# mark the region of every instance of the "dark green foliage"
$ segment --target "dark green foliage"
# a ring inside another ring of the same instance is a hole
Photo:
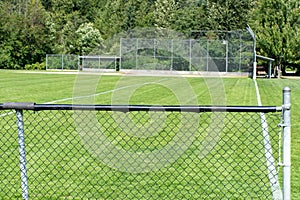
[[[17,69],[24,69],[26,64],[30,65],[44,62],[46,54],[89,54],[91,50],[98,46],[106,47],[103,42],[117,34],[139,28],[145,28],[171,29],[189,36],[194,30],[229,30],[244,29],[249,23],[256,33],[258,42],[258,53],[274,58],[287,66],[298,68],[300,59],[299,24],[300,12],[298,0],[285,1],[280,0],[202,0],[100,0],[3,0],[0,3],[0,68]],[[89,31],[80,31],[88,25],[93,28]]]
[[[255,1],[251,0],[210,0],[207,6],[208,11],[207,16],[208,14],[208,20],[210,24],[210,28],[214,30],[218,29],[219,30],[230,30],[243,29],[246,27],[249,17],[249,15],[253,6]]]
[[[27,64],[39,62],[43,60],[46,52],[50,50],[52,45],[48,37],[49,30],[46,24],[47,18],[46,20],[47,14],[41,4],[37,1],[32,1],[31,3],[27,3],[25,8],[11,7],[11,3],[4,2],[1,6],[0,13],[0,30],[1,34],[0,53],[0,68],[21,69]]]

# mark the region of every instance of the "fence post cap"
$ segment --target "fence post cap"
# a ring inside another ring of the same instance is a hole
[[[283,92],[291,92],[291,91],[290,87],[287,86],[283,88]]]

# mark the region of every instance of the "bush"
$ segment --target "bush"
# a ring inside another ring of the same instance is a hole
[[[34,64],[26,64],[25,67],[26,70],[45,70],[46,68],[46,63],[45,62],[39,63],[38,62]]]

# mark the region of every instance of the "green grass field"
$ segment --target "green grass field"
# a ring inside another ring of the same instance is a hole
[[[139,199],[146,198],[148,194],[153,199],[162,198],[168,191],[168,197],[173,199],[190,198],[188,191],[192,191],[197,199],[205,197],[213,199],[221,197],[226,199],[242,197],[251,199],[259,197],[261,191],[253,192],[246,188],[246,184],[236,190],[227,186],[231,184],[236,185],[243,181],[251,180],[253,185],[263,188],[258,179],[260,175],[255,173],[246,174],[240,178],[239,171],[243,169],[241,165],[235,169],[231,169],[231,161],[242,162],[249,162],[255,160],[255,156],[249,158],[245,155],[263,155],[263,149],[252,152],[251,145],[257,146],[262,145],[254,139],[260,137],[258,130],[251,130],[252,136],[236,135],[226,136],[221,142],[226,145],[227,151],[235,150],[224,155],[220,154],[219,150],[211,157],[206,157],[207,161],[213,161],[217,168],[223,168],[227,175],[209,172],[209,166],[202,166],[202,161],[193,153],[189,151],[183,155],[187,160],[179,159],[167,170],[161,170],[148,176],[144,173],[133,176],[112,170],[107,167],[102,167],[98,160],[90,156],[89,151],[83,148],[79,138],[75,136],[74,124],[67,120],[70,113],[57,113],[59,118],[49,115],[49,111],[36,114],[28,114],[30,120],[24,124],[29,126],[27,138],[31,143],[28,148],[29,171],[32,177],[28,179],[33,188],[31,192],[33,199],[55,199],[59,198],[72,199],[83,199],[81,192],[89,194],[97,194],[99,199],[104,198]],[[225,79],[191,77],[187,78],[150,76],[144,77],[135,76],[127,77],[114,75],[110,76],[103,76],[87,75],[79,77],[73,74],[30,73],[19,71],[0,71],[0,102],[72,103],[73,94],[87,96],[87,98],[75,100],[75,103],[86,102],[100,104],[112,104],[161,105],[209,105],[213,104],[232,105],[257,105],[256,95],[253,80],[246,78],[223,78]],[[281,105],[282,97],[281,93],[284,86],[290,86],[292,90],[292,199],[300,199],[300,151],[299,147],[300,137],[296,134],[300,129],[300,124],[299,120],[300,112],[296,109],[299,105],[300,90],[298,86],[300,81],[287,79],[275,80],[259,79],[258,83],[263,105]],[[4,187],[8,185],[13,186],[19,184],[17,143],[10,135],[17,132],[10,128],[15,123],[13,114],[2,118],[11,121],[2,128],[7,132],[0,144],[12,144],[3,150],[3,155],[0,159],[4,164],[0,166],[1,176],[7,176],[8,171],[12,180],[2,179],[0,197],[4,199],[8,198],[6,194],[15,191],[11,198],[20,198],[20,188]],[[149,144],[143,147],[140,140],[133,141],[132,146],[127,146],[126,140],[132,142],[128,136],[118,132],[107,136],[123,148],[129,150],[138,149],[157,148],[168,141],[161,142],[162,138],[158,137],[154,140],[145,140],[143,144]],[[47,160],[57,163],[57,167],[51,169],[54,165],[46,164],[50,169],[35,169],[35,164],[42,164]],[[223,134],[231,134],[232,130],[245,131],[246,127],[233,127],[226,129]],[[66,170],[67,174],[63,177],[56,177],[52,172],[59,173],[59,169]],[[243,120],[246,124],[255,119],[229,117],[233,121]],[[209,180],[201,180],[201,173],[212,173]],[[46,126],[55,122],[59,124],[54,127],[49,127],[45,130],[39,129],[44,125]],[[45,192],[61,194],[65,196],[42,196]],[[207,192],[206,196],[196,196],[199,189]],[[139,187],[139,192],[129,192],[130,187]],[[169,116],[172,121],[176,127],[176,116]],[[78,166],[80,161],[93,164]],[[134,184],[135,179],[141,181],[140,185]],[[69,134],[74,135],[75,139],[69,140]],[[60,131],[64,134],[59,135],[51,134]],[[98,94],[94,98],[88,95],[94,93]],[[29,122],[35,124],[38,128],[30,126]],[[248,146],[242,146],[247,138]],[[71,191],[76,191],[76,196],[72,196]],[[82,173],[78,178],[76,170]],[[10,152],[14,152],[14,156],[9,157]],[[230,137],[236,138],[233,144]],[[98,186],[93,188],[89,187],[90,184]],[[96,84],[95,86],[90,88],[90,84]],[[264,168],[264,163],[260,163],[261,167]],[[46,172],[41,175],[39,170]],[[228,155],[234,155],[229,160]],[[217,193],[213,194],[216,190],[221,190]],[[225,192],[225,196],[218,196]],[[108,125],[108,128],[116,129]],[[192,149],[198,147],[192,145]],[[67,165],[59,165],[63,162]],[[42,182],[46,180],[48,184]]]

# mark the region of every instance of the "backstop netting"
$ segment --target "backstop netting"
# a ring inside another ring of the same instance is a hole
[[[187,71],[200,71],[213,72],[217,71],[222,72],[249,72],[250,67],[252,64],[254,55],[253,48],[254,43],[250,34],[246,31],[231,31],[227,32],[221,31],[198,31],[192,32],[192,36],[187,39],[153,38],[121,38],[120,43],[120,54],[121,60],[120,65],[120,69],[151,70],[164,70]]]

